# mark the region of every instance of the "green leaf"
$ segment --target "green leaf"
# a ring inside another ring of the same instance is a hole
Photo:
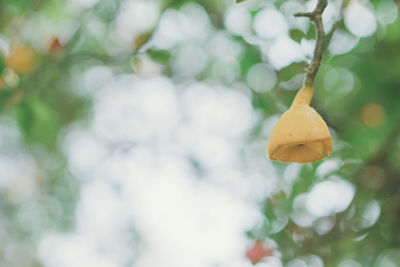
[[[236,0],[236,3],[239,3],[247,1],[248,0]]]
[[[242,75],[246,76],[248,72],[251,67],[256,64],[260,62],[261,62],[261,57],[259,52],[257,49],[253,49],[249,48],[243,56],[240,61],[240,66],[242,74]]]
[[[0,74],[2,74],[4,69],[5,69],[6,66],[4,61],[1,57],[0,59]]]
[[[145,32],[139,35],[134,41],[134,45],[135,51],[138,51],[141,47],[147,43],[152,36],[153,32],[154,31],[148,31],[150,32]]]
[[[38,99],[31,99],[21,103],[16,112],[16,117],[17,123],[22,134],[25,140],[30,143],[39,143],[48,146],[50,146],[54,144],[56,140],[58,132],[58,125],[55,112],[48,106],[44,103]]]
[[[300,30],[296,29],[291,29],[290,31],[290,35],[291,39],[297,42],[298,43],[300,43],[302,39],[306,37],[304,33]]]
[[[26,12],[31,10],[41,1],[39,0],[33,0],[29,1],[23,0],[8,0],[7,3],[14,6],[18,9],[23,12]]]
[[[166,64],[169,62],[171,55],[169,51],[165,50],[157,50],[153,49],[148,51],[148,55],[149,55],[151,59],[161,64]]]

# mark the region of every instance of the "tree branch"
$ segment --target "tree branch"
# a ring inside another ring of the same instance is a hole
[[[332,27],[332,29],[326,34],[325,39],[324,46],[324,50],[326,50],[329,45],[330,42],[332,38],[334,33],[339,26],[341,22],[339,19]]]
[[[294,14],[295,17],[307,17],[314,22],[316,27],[317,33],[316,40],[316,44],[312,61],[310,65],[306,70],[305,87],[313,87],[314,79],[319,68],[321,63],[324,50],[325,47],[324,44],[325,35],[322,18],[322,15],[327,5],[327,0],[319,0],[314,10],[311,12],[302,13],[302,12]]]
[[[346,0],[343,0],[340,7],[339,15],[338,19],[332,27],[330,31],[326,34],[324,46],[324,50],[327,50],[327,46],[328,47],[331,40],[337,28],[341,25],[343,18],[343,13],[345,6],[345,4],[347,4]]]

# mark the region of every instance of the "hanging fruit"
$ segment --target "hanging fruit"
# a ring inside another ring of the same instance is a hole
[[[314,79],[322,60],[323,51],[325,47],[324,42],[325,36],[322,19],[322,14],[327,5],[327,0],[319,0],[315,9],[311,12],[294,14],[297,16],[303,16],[308,17],[315,23],[317,31],[317,39],[313,59],[310,66],[306,71],[305,86],[300,89],[288,111],[284,113],[275,126],[268,141],[267,150],[268,155],[271,160],[283,162],[311,163],[331,155],[333,147],[333,142],[327,126],[322,118],[310,105],[311,100],[313,93],[313,87]]]
[[[313,88],[309,87],[305,87],[298,92],[289,110],[284,113],[276,125],[268,141],[268,154],[271,160],[285,162],[310,163],[321,159],[332,154],[333,143],[327,125],[321,117],[309,104],[312,96]]]

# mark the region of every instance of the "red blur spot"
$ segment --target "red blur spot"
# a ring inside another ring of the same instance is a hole
[[[63,47],[63,46],[57,37],[55,37],[50,40],[49,48],[49,52],[53,54],[56,54],[62,51]]]
[[[252,247],[246,252],[246,258],[247,258],[254,264],[255,264],[259,262],[264,258],[272,255],[272,248],[264,244],[260,241],[256,241]]]

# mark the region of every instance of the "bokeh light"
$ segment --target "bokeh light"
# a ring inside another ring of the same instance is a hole
[[[330,38],[314,85],[315,93],[312,105],[326,120],[335,144],[332,156],[312,164],[287,164],[272,162],[266,158],[266,142],[281,114],[286,111],[297,90],[303,86],[305,69],[312,59],[315,45],[315,28],[308,18],[292,16],[297,12],[313,11],[317,1],[288,0],[280,1],[249,0],[238,3],[234,1],[104,0],[33,1],[3,0],[0,6],[0,202],[0,266],[36,267],[187,267],[250,267],[397,266],[399,259],[398,208],[399,147],[398,124],[399,32],[398,2],[392,1],[330,0],[323,16],[325,30]]]

